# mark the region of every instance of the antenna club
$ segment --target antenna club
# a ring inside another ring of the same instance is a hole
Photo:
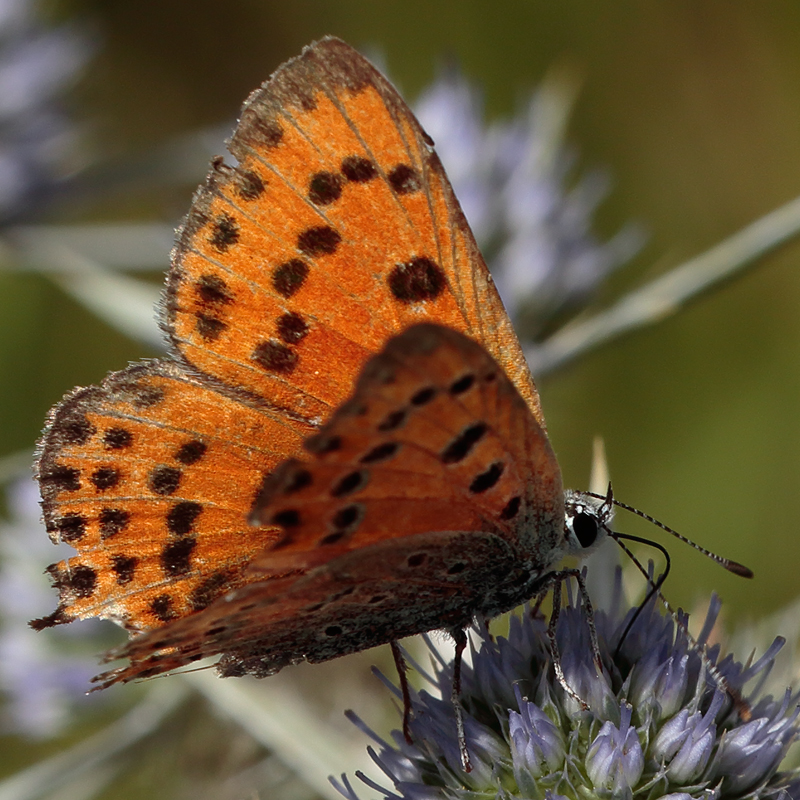
[[[689,545],[722,566],[729,571],[741,577],[753,578],[754,574],[750,569],[739,563],[716,554],[702,547],[688,538],[656,519],[634,507],[617,500],[613,498],[610,483],[607,496],[589,492],[583,493],[599,499],[630,512],[650,522],[656,526],[669,533],[684,543]],[[626,537],[648,544],[654,544],[648,540],[637,539],[633,537]]]
[[[752,579],[754,577],[754,573],[747,567],[734,561],[726,560],[723,565],[727,570],[741,577]]]

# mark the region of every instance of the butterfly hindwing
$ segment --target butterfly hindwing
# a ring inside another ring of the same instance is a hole
[[[214,392],[169,361],[150,361],[110,375],[101,385],[73,391],[53,410],[41,442],[37,474],[42,493],[45,524],[53,540],[66,542],[77,550],[77,555],[49,568],[61,596],[58,611],[38,623],[39,627],[95,616],[114,619],[132,631],[147,630],[203,608],[226,591],[242,583],[244,568],[255,555],[278,536],[276,529],[248,527],[243,511],[251,503],[263,474],[295,450],[310,429]]]

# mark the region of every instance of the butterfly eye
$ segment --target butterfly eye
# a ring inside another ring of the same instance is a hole
[[[573,517],[572,524],[573,530],[580,544],[584,548],[590,547],[596,542],[598,531],[598,524],[596,518],[586,513],[580,512]]]

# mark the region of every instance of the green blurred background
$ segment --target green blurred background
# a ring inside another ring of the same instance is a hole
[[[630,219],[643,223],[651,237],[639,256],[607,285],[597,307],[709,246],[800,193],[800,5],[793,2],[616,2],[528,0],[489,2],[397,0],[360,0],[269,2],[265,0],[63,0],[46,6],[55,19],[81,18],[94,26],[100,47],[70,97],[75,118],[84,122],[91,147],[111,158],[136,154],[184,131],[233,119],[244,97],[280,63],[323,34],[336,34],[366,52],[382,54],[392,80],[411,99],[452,59],[483,89],[488,117],[512,115],[550,68],[569,67],[583,82],[568,137],[580,153],[580,168],[608,167],[616,183],[598,216],[596,233],[606,239]],[[593,436],[605,439],[616,494],[714,550],[744,562],[757,573],[753,583],[734,578],[679,544],[670,544],[675,570],[665,593],[688,608],[714,588],[722,594],[728,619],[755,617],[789,602],[796,595],[800,542],[796,512],[800,490],[800,245],[790,245],[764,260],[755,270],[654,328],[608,346],[540,382],[545,412],[568,486],[587,486]],[[147,353],[102,324],[39,275],[0,274],[0,453],[32,446],[48,408],[75,384],[91,382]],[[189,208],[192,186],[179,190],[138,192],[74,210],[69,220],[177,220]],[[622,531],[635,528],[620,518]]]

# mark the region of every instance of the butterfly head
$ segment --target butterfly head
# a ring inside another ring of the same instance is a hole
[[[566,554],[582,558],[588,555],[596,549],[610,532],[610,528],[613,517],[613,500],[610,487],[608,495],[601,499],[585,493],[569,490],[565,491],[565,533],[567,549]]]

